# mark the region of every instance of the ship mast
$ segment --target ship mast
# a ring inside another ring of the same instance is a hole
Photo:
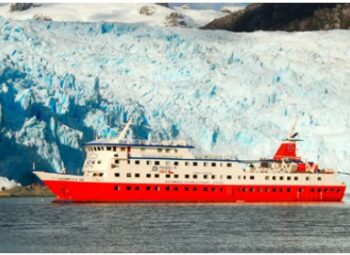
[[[131,117],[125,126],[122,131],[117,138],[117,142],[119,142],[125,139],[126,136],[131,124],[132,120],[132,119]]]

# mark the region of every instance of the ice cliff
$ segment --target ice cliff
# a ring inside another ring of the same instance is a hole
[[[132,129],[133,138],[156,140],[185,138],[197,147],[197,152],[218,154],[245,159],[251,159],[272,156],[280,140],[284,139],[299,112],[299,133],[305,141],[300,143],[299,151],[302,156],[320,163],[322,167],[330,167],[349,172],[350,162],[350,110],[350,50],[349,45],[350,31],[307,32],[301,33],[268,32],[240,33],[173,28],[157,28],[140,25],[101,23],[75,23],[28,21],[11,21],[0,18],[0,174],[23,184],[33,181],[32,162],[36,162],[36,168],[51,171],[60,171],[64,166],[71,173],[77,172],[85,158],[80,146],[96,136],[111,137],[133,111],[136,124]]]

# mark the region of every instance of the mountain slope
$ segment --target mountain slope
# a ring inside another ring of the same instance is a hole
[[[25,184],[34,180],[31,174],[33,160],[38,170],[59,171],[65,166],[69,172],[78,172],[85,156],[80,147],[96,136],[113,137],[120,126],[132,113],[136,123],[130,135],[136,138],[155,140],[184,138],[197,146],[197,152],[218,154],[245,159],[271,156],[290,128],[296,115],[300,114],[299,132],[305,141],[300,144],[300,153],[309,159],[319,161],[323,167],[335,167],[339,170],[350,171],[349,155],[350,147],[349,121],[350,87],[348,86],[350,50],[347,43],[350,37],[350,31],[291,33],[275,32],[237,33],[181,29],[177,28],[167,29],[136,25],[101,23],[70,23],[29,21],[23,22],[0,19],[0,60],[0,121],[0,174]]]
[[[270,31],[274,31],[278,30],[283,31],[313,31],[335,29],[350,29],[350,4],[322,3],[269,3],[267,4],[252,4],[247,6],[244,10],[240,10],[224,17],[216,19],[204,26],[203,29],[222,29],[237,32],[249,32],[261,30]]]

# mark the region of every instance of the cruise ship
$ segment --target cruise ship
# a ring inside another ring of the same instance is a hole
[[[74,175],[62,173],[50,173],[39,171],[33,171],[56,196],[54,201],[61,202],[149,202],[182,203],[189,202],[193,203],[269,202],[312,202],[339,201],[343,199],[346,187],[337,177],[336,171],[329,169],[322,169],[315,163],[304,160],[296,154],[297,148],[297,133],[292,130],[286,139],[282,141],[272,159],[247,160],[229,159],[206,156],[197,156],[192,152],[195,147],[182,141],[152,143],[147,141],[131,140],[126,140],[126,135],[131,123],[131,119],[116,139],[99,139],[85,144],[86,158],[84,163],[82,175]]]

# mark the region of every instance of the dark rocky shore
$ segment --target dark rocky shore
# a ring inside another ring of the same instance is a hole
[[[33,185],[15,187],[11,189],[5,190],[0,191],[0,197],[49,197],[54,196],[52,193],[46,186],[38,184],[31,184]]]

